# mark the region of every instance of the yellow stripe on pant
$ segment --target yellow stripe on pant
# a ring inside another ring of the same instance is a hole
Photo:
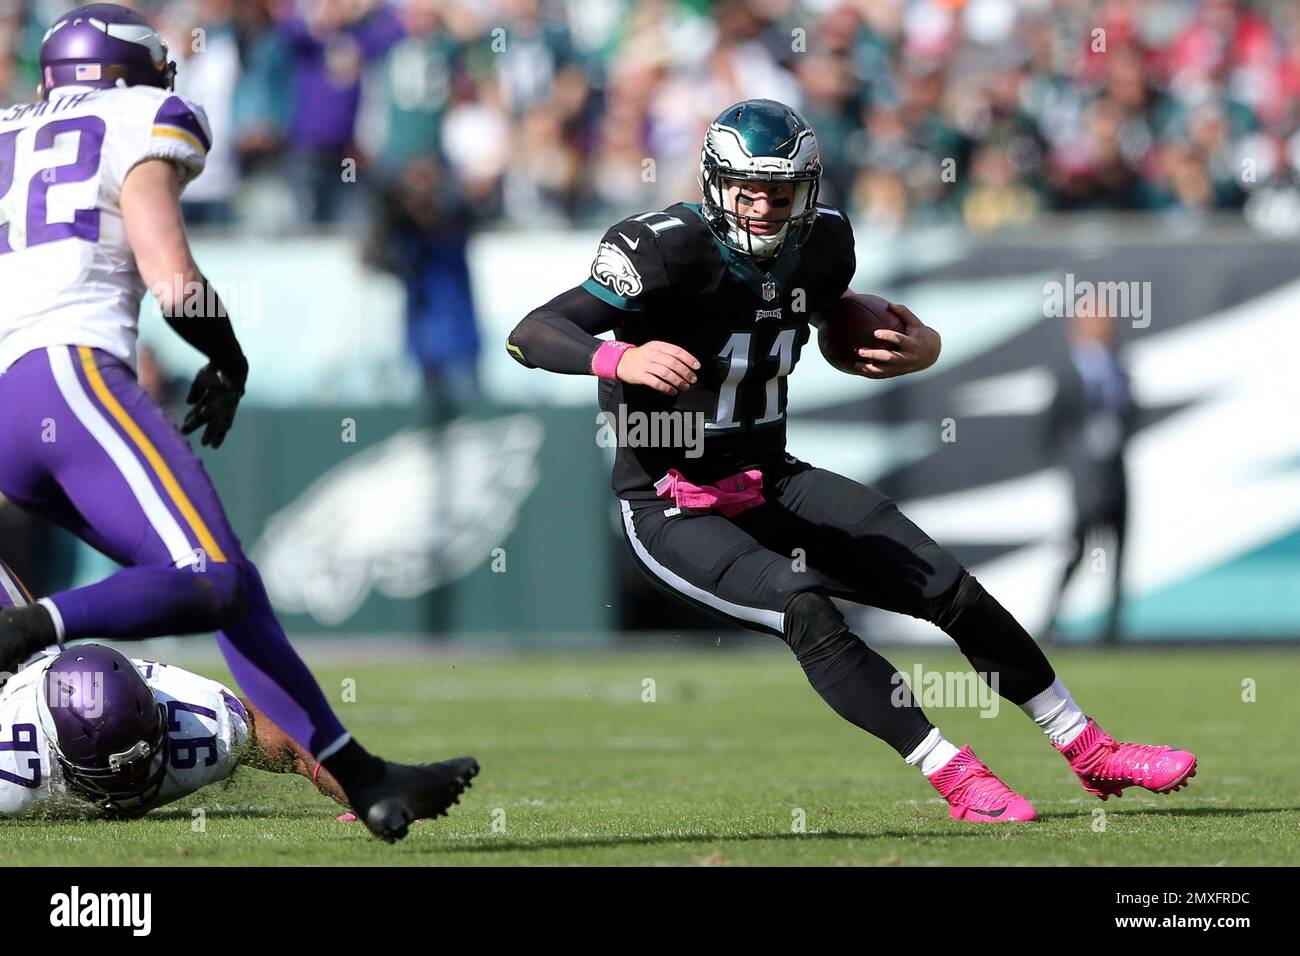
[[[163,458],[148,438],[111,393],[96,366],[92,349],[79,345],[78,350],[87,379],[98,400],[123,429],[142,454],[148,465],[152,468],[170,499],[186,522],[208,558],[219,563],[227,562],[227,558]]]

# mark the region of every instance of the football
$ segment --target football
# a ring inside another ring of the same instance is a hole
[[[889,302],[878,295],[849,293],[840,298],[826,316],[818,332],[818,343],[824,357],[834,367],[849,374],[861,374],[854,364],[864,361],[858,354],[860,348],[889,348],[888,344],[876,338],[873,333],[878,329],[890,329],[903,332],[903,324],[897,316],[888,310]]]

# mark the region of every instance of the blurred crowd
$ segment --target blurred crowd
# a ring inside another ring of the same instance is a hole
[[[913,222],[960,221],[981,229],[1066,209],[1138,209],[1190,214],[1242,206],[1254,190],[1293,186],[1300,177],[1300,3],[1276,0],[490,0],[163,0],[134,4],[160,25],[179,64],[178,90],[204,103],[216,134],[208,171],[187,193],[193,220],[273,229],[389,217],[428,228],[434,219],[532,226],[591,222],[692,197],[702,129],[726,104],[751,95],[781,99],[802,110],[821,136],[826,173],[824,196],[881,229]],[[36,56],[44,27],[73,4],[59,0],[0,0],[0,88],[11,102],[29,99],[37,80]]]

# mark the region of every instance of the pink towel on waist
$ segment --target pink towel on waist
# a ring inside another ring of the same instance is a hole
[[[757,469],[750,469],[720,480],[716,485],[699,486],[691,483],[677,470],[672,469],[654,485],[658,497],[673,501],[679,508],[695,511],[715,511],[729,518],[748,509],[765,503],[762,491],[762,472]]]

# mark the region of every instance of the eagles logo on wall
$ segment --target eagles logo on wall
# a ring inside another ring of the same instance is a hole
[[[440,429],[406,429],[325,473],[288,506],[271,517],[255,550],[270,598],[279,610],[308,614],[324,625],[337,625],[349,619],[375,591],[389,598],[413,598],[466,576],[482,564],[515,528],[519,509],[539,480],[538,454],[545,432],[539,416],[520,414],[479,421],[460,421]]]

